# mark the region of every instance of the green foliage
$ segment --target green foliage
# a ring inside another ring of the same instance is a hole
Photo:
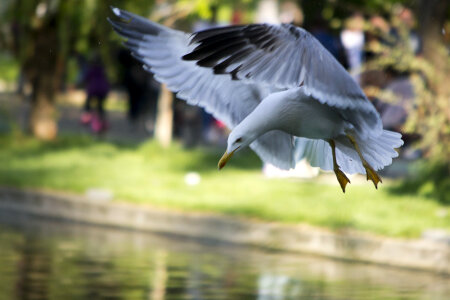
[[[132,1],[121,1],[117,0],[105,1],[87,0],[83,1],[73,0],[49,0],[45,1],[37,0],[22,1],[16,0],[10,0],[0,6],[0,24],[4,29],[4,38],[0,38],[0,43],[14,55],[23,64],[30,60],[34,53],[34,47],[30,44],[35,31],[51,20],[55,19],[58,37],[58,45],[48,45],[49,49],[58,49],[56,54],[63,62],[74,53],[79,53],[87,56],[94,52],[99,53],[105,61],[108,68],[108,74],[114,77],[116,73],[115,50],[119,47],[118,38],[114,35],[110,25],[106,20],[111,15],[110,6],[118,6],[128,9],[136,8],[142,13],[148,12],[153,5],[153,1],[136,0]]]
[[[416,164],[413,170],[413,176],[407,180],[405,180],[396,186],[392,187],[392,191],[396,193],[416,194],[427,198],[436,199],[444,205],[450,205],[450,166],[444,161],[425,162],[423,161]]]
[[[10,54],[6,53],[0,53],[0,81],[9,82],[7,83],[13,82],[18,79],[19,72],[19,68],[20,68],[18,63]]]
[[[325,0],[303,1],[299,0],[298,3],[304,12],[306,26],[312,25],[318,18],[322,18],[327,21],[332,29],[339,30],[343,27],[343,20],[354,13],[359,12],[368,15],[381,15],[391,12],[394,6],[399,4],[410,5],[414,0],[373,0],[369,1],[361,0]]]
[[[337,229],[354,229],[393,236],[417,237],[427,228],[439,228],[450,229],[450,216],[438,217],[438,212],[447,208],[421,195],[411,194],[393,194],[386,182],[376,191],[370,183],[358,184],[354,178],[346,194],[342,194],[333,174],[328,175],[330,180],[270,180],[262,177],[258,158],[250,151],[236,154],[225,169],[219,172],[216,167],[222,153],[212,150],[184,150],[177,144],[168,149],[162,149],[154,141],[138,145],[129,145],[100,142],[90,137],[71,136],[63,137],[52,143],[45,143],[16,134],[17,135],[0,137],[0,185],[43,188],[84,193],[87,188],[98,187],[111,190],[118,200],[188,211],[201,211],[290,223],[304,223]],[[187,185],[184,178],[188,172],[197,172],[201,177],[201,182],[194,186]]]
[[[417,133],[421,137],[417,145],[433,165],[440,162],[449,162],[450,154],[450,116],[448,112],[450,95],[450,89],[447,82],[450,71],[450,60],[444,47],[437,46],[435,50],[435,56],[444,57],[444,65],[437,65],[421,56],[416,55],[413,51],[408,29],[392,16],[391,23],[395,25],[398,35],[397,37],[378,31],[374,28],[369,28],[370,32],[386,42],[374,41],[367,48],[376,55],[375,59],[366,63],[364,67],[366,71],[377,70],[386,74],[401,74],[408,77],[414,88],[415,100],[407,107],[408,113],[408,118],[403,131],[410,133]],[[395,95],[379,87],[372,89],[366,86],[366,92],[386,102],[397,103],[398,99]]]

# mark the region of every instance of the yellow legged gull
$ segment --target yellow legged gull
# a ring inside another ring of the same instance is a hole
[[[116,32],[127,39],[124,43],[143,64],[145,69],[154,73],[156,79],[165,84],[182,99],[193,105],[201,106],[232,129],[228,139],[227,150],[219,162],[219,168],[223,167],[236,150],[250,146],[264,162],[270,163],[282,169],[294,168],[299,160],[306,158],[312,166],[334,171],[343,191],[349,181],[344,173],[365,173],[376,187],[381,180],[376,171],[392,163],[392,158],[398,155],[395,149],[404,144],[399,133],[383,130],[380,117],[355,81],[334,58],[313,36],[303,29],[289,24],[274,25],[258,24],[220,27],[189,34],[171,29],[120,9],[112,8],[117,20],[109,20]]]

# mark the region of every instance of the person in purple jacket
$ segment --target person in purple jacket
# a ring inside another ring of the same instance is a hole
[[[87,97],[84,107],[84,111],[81,117],[81,122],[86,125],[90,125],[93,132],[98,133],[106,130],[108,126],[107,124],[104,107],[104,103],[109,91],[110,85],[103,65],[99,55],[94,55],[92,60],[87,69],[84,82],[86,87]],[[94,102],[96,105],[96,109],[93,113],[93,108]]]

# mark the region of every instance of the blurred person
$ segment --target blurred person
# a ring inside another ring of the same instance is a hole
[[[260,0],[262,1],[258,1],[255,18],[256,23],[263,23],[276,24],[280,23],[278,5],[278,1],[274,0]]]
[[[344,49],[350,74],[351,74],[355,81],[360,82],[360,75],[363,59],[363,52],[365,41],[364,32],[363,30],[365,21],[363,17],[360,13],[356,13],[350,18],[345,22],[345,26],[344,30],[340,33],[340,39]]]
[[[196,107],[191,106],[185,104],[187,103],[182,102],[183,112],[182,116],[183,118],[183,125],[181,128],[181,135],[184,148],[192,148],[196,146],[201,142],[202,137],[202,130],[204,118],[200,117],[199,119],[199,115],[202,112]],[[208,121],[207,129],[211,126]]]
[[[385,71],[386,83],[383,89],[390,92],[394,95],[396,100],[395,104],[379,101],[376,107],[380,114],[384,128],[391,130],[401,131],[402,126],[406,122],[407,116],[407,109],[414,100],[415,97],[414,88],[408,76],[402,75],[389,69]]]
[[[376,57],[382,45],[387,46],[393,46],[393,41],[390,35],[391,27],[387,20],[383,17],[379,15],[375,15],[370,18],[367,25],[368,25],[365,37],[364,59],[367,61],[369,61]]]
[[[235,8],[232,15],[231,20],[231,24],[236,25],[242,24],[243,16],[243,12],[239,9],[237,9]]]
[[[75,52],[73,55],[75,59],[77,65],[78,71],[76,75],[75,81],[75,85],[78,89],[84,85],[87,72],[89,64],[85,56],[79,52]]]
[[[81,124],[90,125],[93,132],[98,133],[105,131],[108,127],[104,107],[105,100],[109,92],[110,86],[101,58],[98,54],[93,54],[91,61],[90,61],[86,70],[86,75],[84,80],[87,94],[87,97],[84,106],[84,111],[81,117]],[[92,109],[95,104],[95,111]]]
[[[281,4],[280,13],[280,19],[281,23],[290,23],[295,25],[296,26],[301,27],[303,24],[304,20],[304,16],[303,12],[299,6],[295,2],[291,1],[286,1],[288,2],[284,2]]]
[[[395,37],[397,43],[401,41],[401,34],[406,34],[408,39],[409,46],[413,53],[417,55],[421,52],[422,47],[420,38],[418,34],[414,29],[416,22],[412,10],[408,8],[399,5],[395,7],[392,23],[394,25],[391,29],[391,35]]]
[[[326,22],[321,16],[315,18],[312,24],[311,28],[308,29],[313,36],[332,54],[342,65],[346,66],[346,61],[341,52],[342,46],[339,39],[334,36],[329,29]]]
[[[394,98],[396,102],[387,101],[384,99],[375,99],[374,104],[381,117],[383,125],[387,130],[395,130],[400,132],[408,117],[408,108],[413,107],[416,96],[408,71],[399,70],[393,66],[378,71],[378,76],[371,76],[365,73],[363,85],[374,86],[390,93]],[[387,50],[383,50],[383,46],[388,49],[393,49],[396,47],[409,48],[414,56],[421,52],[421,45],[419,37],[414,31],[415,21],[411,10],[402,6],[396,6],[393,11],[392,22],[390,23],[380,16],[375,16],[370,19],[370,30],[368,31],[369,47],[367,47],[372,58],[385,55]],[[405,151],[410,143],[418,138],[417,134],[413,134],[403,133],[405,144],[401,151]]]
[[[142,120],[144,127],[147,132],[152,133],[154,129],[156,107],[159,91],[159,84],[153,79],[151,75],[142,68],[141,64],[130,55],[128,51],[123,49],[119,52],[119,56],[118,58],[122,68],[121,73],[121,79],[122,83],[125,88],[128,95],[128,109],[127,116],[133,128]]]

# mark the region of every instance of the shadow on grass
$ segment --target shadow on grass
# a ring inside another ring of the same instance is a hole
[[[87,135],[62,135],[53,141],[41,141],[19,133],[17,134],[12,134],[0,135],[0,146],[3,149],[8,149],[9,152],[14,152],[14,156],[20,158],[25,158],[38,157],[45,154],[62,152],[69,150],[77,150],[88,151],[99,146],[99,144],[107,145],[118,150],[134,150],[138,148],[139,144],[111,142],[103,141],[100,139]]]
[[[152,140],[138,143],[105,141],[100,138],[89,135],[62,135],[53,141],[41,141],[18,132],[0,135],[0,155],[5,159],[13,158],[16,160],[35,159],[37,160],[49,155],[73,152],[78,152],[91,157],[96,157],[100,156],[108,158],[112,158],[123,153],[128,152],[133,153],[142,157],[151,163],[163,161],[167,162],[167,168],[173,170],[178,170],[184,172],[194,171],[203,173],[208,172],[217,172],[217,163],[222,154],[222,149],[216,148],[207,148],[185,149],[176,143],[166,149],[161,147],[156,141]],[[256,170],[261,168],[261,161],[250,149],[246,149],[236,154],[230,162],[227,168],[250,170]]]
[[[389,192],[399,195],[405,194],[410,195],[420,195],[435,200],[444,205],[450,205],[450,167],[448,163],[444,161],[438,162],[433,162],[423,161],[414,166],[414,177],[404,179],[402,182],[396,185],[389,187]]]

